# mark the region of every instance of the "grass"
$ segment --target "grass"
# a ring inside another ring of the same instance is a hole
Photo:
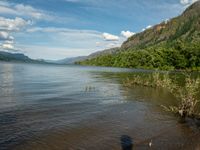
[[[177,79],[173,80],[170,78],[168,73],[164,74],[162,74],[157,72],[150,75],[145,76],[141,75],[134,75],[133,79],[127,79],[124,83],[125,86],[138,85],[150,87],[155,88],[164,88],[174,95],[179,102],[179,106],[161,106],[167,111],[169,111],[177,114],[184,118],[187,117],[200,117],[199,111],[197,109],[197,105],[199,102],[199,97],[198,97],[200,85],[200,77],[194,78],[191,77],[191,75],[184,74],[185,76],[185,80],[183,85],[178,84]]]

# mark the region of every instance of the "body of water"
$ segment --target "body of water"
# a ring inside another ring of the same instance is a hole
[[[155,89],[137,86],[130,88],[123,86],[122,81],[136,72],[148,72],[141,70],[122,69],[116,68],[90,67],[51,65],[1,63],[0,64],[0,150],[122,150],[123,137],[128,137],[135,149],[150,149],[149,144],[151,141],[153,149],[192,149],[199,148],[200,137],[196,129],[185,124],[179,124],[175,116],[162,110],[161,105],[168,105],[176,103],[175,98],[166,91],[162,89]]]

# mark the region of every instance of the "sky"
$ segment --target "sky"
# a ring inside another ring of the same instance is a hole
[[[128,38],[133,35],[151,27],[152,26],[166,20],[181,14],[186,8],[197,0],[0,0],[0,50],[15,53],[23,53],[33,59],[41,59],[56,60],[69,57],[84,56],[97,51],[120,46]]]

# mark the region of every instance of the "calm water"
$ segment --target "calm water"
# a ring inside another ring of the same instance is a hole
[[[88,67],[70,66],[41,65],[2,63],[1,61],[0,66],[0,150],[68,150],[121,150],[121,143],[120,139],[124,134],[132,138],[135,149],[149,149],[148,145],[151,140],[153,144],[151,148],[158,149],[199,149],[200,137],[197,129],[177,122],[177,118],[169,113],[164,112],[160,106],[161,104],[168,105],[174,103],[174,97],[167,92],[160,89],[154,89],[142,87],[136,87],[128,88],[123,86],[122,81],[135,72],[141,72],[141,70],[134,70],[111,68]]]

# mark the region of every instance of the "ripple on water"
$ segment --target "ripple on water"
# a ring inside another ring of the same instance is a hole
[[[133,141],[135,147],[139,149],[147,149],[151,140],[152,142],[152,147],[156,149],[191,149],[199,148],[199,134],[195,131],[187,126],[178,124],[176,117],[164,111],[158,106],[163,103],[167,105],[173,103],[174,98],[165,91],[139,87],[127,88],[123,86],[121,81],[132,74],[136,70],[113,68],[79,67],[47,65],[15,64],[0,63],[0,149],[13,149],[20,150],[24,149],[33,150],[42,150],[46,149],[51,150],[81,149],[92,150],[102,150],[106,149],[115,150],[121,149],[121,137],[124,135],[129,136]]]

